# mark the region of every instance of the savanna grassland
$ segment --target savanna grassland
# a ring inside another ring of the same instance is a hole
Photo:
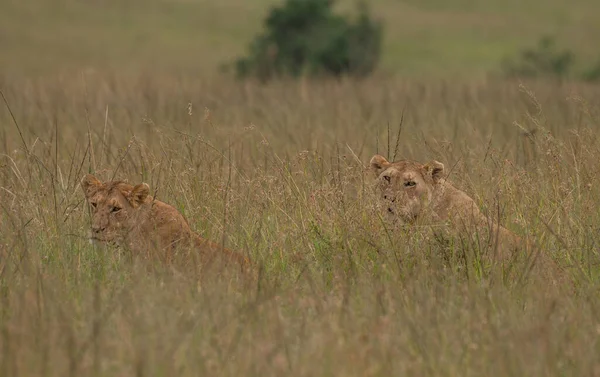
[[[366,80],[278,80],[265,85],[235,81],[218,72],[218,61],[242,53],[250,31],[257,30],[267,2],[148,1],[148,7],[132,2],[121,13],[120,2],[106,2],[104,10],[93,12],[94,3],[57,2],[69,8],[50,7],[44,2],[3,1],[0,26],[15,33],[1,33],[0,168],[0,376],[123,376],[274,375],[388,376],[392,375],[505,376],[600,375],[600,271],[599,234],[600,87],[584,83],[543,81],[522,82],[479,77],[488,67],[458,50],[451,61],[443,53],[423,60],[423,67],[395,69],[401,49],[390,47],[407,41],[388,32],[382,70]],[[431,238],[426,227],[403,227],[388,223],[379,208],[367,163],[374,153],[423,161],[434,159],[444,162],[451,181],[475,199],[482,210],[522,237],[527,236],[563,270],[573,284],[556,289],[519,266],[508,280],[478,257],[491,252],[487,247]],[[250,282],[232,271],[217,276],[136,259],[125,251],[91,245],[86,237],[91,218],[78,182],[89,171],[104,179],[116,178],[149,183],[153,195],[179,209],[199,233],[247,255],[257,264],[258,277]],[[584,24],[595,4],[583,2],[564,9],[551,0],[530,26],[540,31],[553,23],[552,13]],[[467,2],[454,2],[456,10],[381,0],[373,8],[391,17],[398,4],[419,10],[425,18],[444,12],[460,13]],[[507,20],[515,15],[502,6],[474,10]],[[218,16],[193,19],[189,9],[220,8]],[[461,68],[462,77],[442,78],[446,61]],[[133,50],[139,30],[148,30],[148,44]],[[39,14],[26,34],[18,19]],[[412,17],[416,30],[434,24]],[[81,38],[80,49],[65,42],[65,37]],[[196,49],[189,46],[193,33],[202,35]],[[426,34],[442,41],[443,27]],[[461,44],[454,33],[446,33],[448,44]],[[573,26],[564,35],[588,35]],[[54,33],[43,33],[42,15]],[[477,51],[477,43],[467,43],[464,50]],[[232,34],[219,32],[226,23]],[[499,48],[499,57],[511,47]]]
[[[222,64],[242,54],[256,33],[262,30],[262,20],[276,0],[106,0],[102,1],[52,0],[1,0],[0,5],[0,67],[12,73],[31,76],[109,67],[117,71],[135,73],[141,71],[162,72],[187,76],[213,76]],[[497,70],[499,60],[515,55],[522,48],[534,45],[543,34],[553,35],[559,46],[572,50],[577,56],[576,66],[590,64],[600,59],[597,49],[597,36],[600,32],[597,16],[600,12],[600,3],[594,0],[572,0],[567,3],[562,0],[494,0],[484,1],[462,0],[370,0],[372,13],[383,20],[385,29],[381,70],[412,77],[433,76],[443,78],[453,75],[473,77]],[[337,0],[336,6],[343,14],[353,14],[355,6],[355,0]]]

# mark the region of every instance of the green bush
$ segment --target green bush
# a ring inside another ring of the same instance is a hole
[[[504,62],[503,69],[506,75],[510,77],[547,77],[564,78],[569,75],[574,61],[574,55],[570,50],[558,51],[555,46],[555,41],[553,37],[547,36],[543,36],[539,41],[536,47],[523,49],[519,54],[517,59],[508,60]]]
[[[382,35],[382,26],[379,21],[373,20],[365,3],[361,3],[358,10],[358,17],[354,20],[349,20],[332,12],[333,0],[287,0],[284,4],[271,10],[265,21],[265,32],[254,39],[249,48],[249,55],[235,61],[235,70],[239,77],[255,76],[264,81],[275,76],[326,75],[339,76],[345,74],[363,76],[372,72],[379,60]]]
[[[584,81],[588,81],[591,82],[596,81],[600,81],[600,61],[598,61],[598,62],[586,71],[583,73],[582,77]]]

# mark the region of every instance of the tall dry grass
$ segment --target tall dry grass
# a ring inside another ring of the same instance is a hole
[[[366,81],[280,82],[264,86],[236,83],[220,78],[201,80],[186,78],[89,74],[34,81],[3,78],[0,83],[7,104],[1,103],[0,217],[0,376],[46,375],[50,376],[345,375],[376,376],[403,375],[600,375],[600,303],[598,299],[599,157],[598,88],[570,84],[497,82],[422,82],[374,78]],[[460,246],[427,238],[423,228],[394,228],[380,216],[365,162],[376,152],[392,156],[400,123],[398,158],[442,160],[450,172],[450,180],[474,197],[481,207],[519,235],[528,235],[567,272],[574,282],[573,290],[561,292],[525,276],[521,282],[495,280],[492,270],[464,256],[486,250],[462,250]],[[85,235],[90,221],[78,180],[89,171],[104,179],[116,178],[148,182],[156,196],[180,209],[199,233],[249,255],[262,268],[258,281],[250,288],[235,276],[207,277],[158,265],[151,268],[120,251],[89,245]]]

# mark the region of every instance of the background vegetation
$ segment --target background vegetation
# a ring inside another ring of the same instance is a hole
[[[237,76],[241,78],[252,76],[264,81],[276,77],[289,76],[293,77],[308,76],[340,76],[345,75],[357,77],[370,75],[376,67],[380,57],[382,30],[381,22],[372,18],[365,2],[359,3],[357,16],[353,19],[346,18],[334,12],[334,2],[330,0],[289,0],[273,8],[264,21],[265,31],[254,39],[250,44],[248,55],[236,60],[234,66]]]
[[[28,75],[75,71],[85,67],[100,70],[110,67],[121,72],[157,71],[206,76],[212,75],[223,62],[230,61],[244,53],[250,41],[262,30],[263,20],[277,0],[258,0],[250,2],[243,0],[172,0],[82,1],[72,0],[40,1],[1,0],[0,5],[0,41],[2,48],[0,68]],[[383,20],[385,27],[382,61],[383,71],[412,75],[444,77],[459,75],[471,77],[496,70],[502,58],[515,56],[522,48],[534,46],[543,34],[555,36],[557,47],[572,49],[580,64],[599,60],[596,38],[600,31],[596,15],[600,13],[600,3],[593,0],[575,0],[567,4],[560,0],[499,1],[439,0],[378,0],[369,2],[373,15]],[[343,14],[355,13],[355,0],[337,0],[336,9]]]
[[[46,2],[0,1],[0,90],[0,340],[0,376],[123,375],[335,375],[388,376],[392,374],[429,375],[600,375],[600,325],[598,232],[599,228],[599,88],[590,84],[545,79],[523,82],[481,76],[497,67],[502,58],[536,42],[542,33],[557,34],[557,40],[580,56],[593,56],[596,2],[498,2],[372,1],[373,13],[387,20],[381,70],[365,79],[240,82],[218,73],[220,63],[242,54],[271,3],[266,1],[164,1]],[[366,164],[373,153],[394,154],[395,134],[402,123],[397,158],[443,161],[450,171],[450,179],[511,230],[530,237],[564,269],[575,285],[557,288],[527,276],[521,281],[504,281],[472,258],[488,249],[428,238],[427,228],[396,228],[382,220]],[[87,243],[89,217],[78,182],[88,170],[107,180],[111,177],[148,182],[157,195],[186,214],[193,228],[251,256],[263,268],[256,282],[248,284],[233,273],[215,276],[142,262],[110,248],[97,248]],[[353,2],[340,1],[339,11],[353,10]]]

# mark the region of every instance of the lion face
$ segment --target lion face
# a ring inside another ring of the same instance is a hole
[[[82,179],[82,187],[87,201],[90,206],[92,217],[91,222],[90,239],[98,242],[113,243],[120,244],[126,236],[136,225],[136,212],[139,212],[139,207],[148,199],[149,189],[148,185],[144,183],[134,186],[118,181],[107,182],[103,183],[92,175],[88,174]]]
[[[441,162],[433,161],[425,165],[415,162],[406,160],[390,163],[383,156],[375,155],[370,162],[371,169],[377,177],[377,184],[381,198],[386,203],[388,215],[398,216],[405,222],[414,222],[423,212],[432,198],[433,193],[443,174],[444,166]]]

